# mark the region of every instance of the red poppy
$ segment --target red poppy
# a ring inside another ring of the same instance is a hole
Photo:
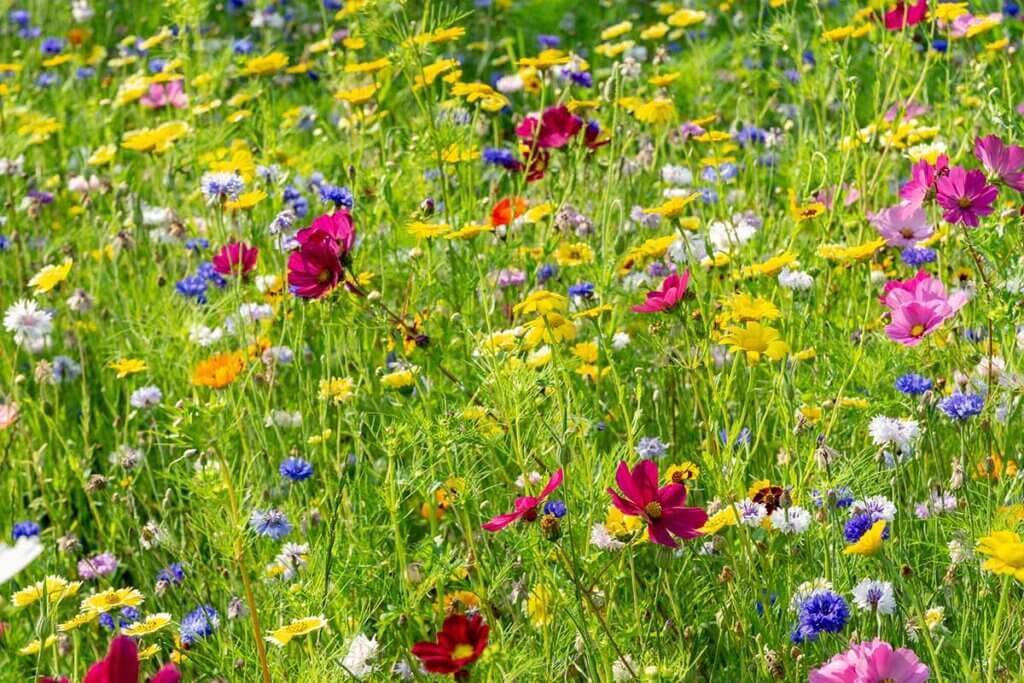
[[[499,531],[518,520],[524,518],[531,522],[537,515],[536,510],[538,505],[563,483],[564,471],[560,468],[549,480],[546,486],[537,497],[529,496],[516,497],[513,512],[496,516],[481,526],[486,530],[494,532]]]
[[[633,312],[642,313],[662,312],[673,308],[683,297],[686,291],[690,275],[688,270],[681,275],[673,274],[665,278],[660,289],[655,291],[649,291],[643,304],[634,305],[631,309]]]
[[[631,471],[625,462],[621,462],[616,473],[616,481],[622,493],[621,497],[612,487],[607,489],[615,506],[625,515],[641,517],[647,524],[650,541],[671,547],[678,547],[672,535],[685,539],[701,536],[699,529],[708,521],[705,510],[685,506],[688,491],[684,485],[674,483],[658,488],[659,477],[657,464],[651,460],[644,460],[637,464]]]
[[[491,213],[490,221],[493,226],[504,226],[510,224],[517,217],[523,214],[526,209],[526,203],[524,199],[520,197],[511,197],[503,199],[496,204]]]
[[[479,614],[469,617],[459,614],[452,614],[445,619],[442,630],[437,635],[437,642],[424,641],[416,643],[412,649],[412,654],[421,660],[427,672],[443,674],[454,674],[455,680],[462,681],[469,679],[469,672],[464,668],[480,657],[487,645],[489,626],[483,623],[482,618]]]
[[[223,246],[217,255],[213,257],[212,262],[215,271],[222,275],[243,275],[252,271],[255,267],[259,252],[258,248],[250,246],[244,243],[232,242]]]
[[[137,646],[133,639],[125,636],[117,636],[111,641],[107,655],[104,659],[94,663],[87,673],[82,683],[138,683],[140,670]],[[149,683],[178,683],[180,679],[180,672],[174,664],[167,664],[151,679]]]

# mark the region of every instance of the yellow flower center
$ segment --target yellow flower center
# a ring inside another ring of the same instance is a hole
[[[910,333],[912,337],[921,337],[925,330],[925,326],[921,324],[917,324],[911,328]]]
[[[464,659],[470,657],[474,653],[474,649],[470,644],[461,643],[454,648],[452,654],[452,659],[457,660]]]
[[[969,208],[972,203],[971,199],[967,197],[961,197],[958,201],[958,206],[961,208]]]
[[[658,502],[652,501],[644,506],[644,511],[650,520],[658,520],[662,515],[662,507]]]

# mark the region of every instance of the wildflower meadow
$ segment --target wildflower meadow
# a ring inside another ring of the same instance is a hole
[[[1020,0],[587,0],[0,0],[0,683],[568,681],[887,683],[1024,682],[1024,69]]]

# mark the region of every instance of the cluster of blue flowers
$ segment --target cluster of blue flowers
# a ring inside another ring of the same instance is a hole
[[[840,595],[829,590],[816,592],[800,604],[798,615],[798,623],[791,635],[791,640],[797,644],[815,641],[821,633],[837,633],[843,630],[850,618],[850,611],[847,603]]]
[[[188,299],[194,298],[197,303],[204,304],[209,300],[206,294],[208,285],[211,282],[216,288],[223,288],[226,284],[226,279],[214,270],[212,263],[208,262],[199,263],[196,274],[187,276],[176,282],[175,288],[178,293]]]

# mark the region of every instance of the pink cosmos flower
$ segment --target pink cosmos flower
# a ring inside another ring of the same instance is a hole
[[[665,278],[659,290],[647,292],[645,303],[632,306],[631,311],[639,313],[650,313],[666,311],[674,307],[683,297],[687,289],[690,274],[688,270],[681,275],[673,274]]]
[[[941,280],[932,276],[926,270],[921,270],[913,278],[903,281],[891,281],[886,284],[882,299],[882,303],[893,310],[914,301],[930,303],[937,302],[949,308],[951,313],[955,313],[967,303],[967,295],[963,292],[958,292],[949,297]]]
[[[854,645],[848,651],[836,655],[823,666],[810,672],[809,683],[881,683],[882,681],[894,683],[925,683],[929,677],[929,668],[921,662],[913,651],[903,648],[894,650],[890,644],[877,639]]]
[[[17,421],[19,414],[18,406],[14,403],[0,403],[0,430],[6,429]]]
[[[939,327],[947,318],[940,307],[915,301],[894,309],[892,313],[892,322],[884,328],[890,339],[909,347],[915,346],[921,342],[923,338]]]
[[[687,492],[685,485],[672,483],[659,488],[658,464],[651,460],[643,460],[631,470],[625,462],[621,462],[616,473],[616,482],[622,493],[621,497],[612,487],[607,489],[615,506],[625,515],[641,517],[646,523],[651,542],[671,547],[678,547],[672,535],[685,539],[693,538],[702,535],[698,529],[707,521],[707,513],[699,508],[685,507]]]
[[[231,275],[235,276],[249,274],[255,267],[259,251],[257,247],[253,247],[244,243],[232,242],[223,246],[217,255],[212,258],[212,265],[217,273],[227,276]]]
[[[893,122],[902,114],[903,119],[907,120],[915,118],[927,112],[929,108],[913,100],[905,100],[893,104],[886,112],[884,116],[884,120],[889,123]]]
[[[886,292],[883,298],[883,304],[890,308],[892,320],[885,330],[890,339],[906,346],[915,346],[936,329],[946,320],[954,316],[967,301],[967,295],[961,291],[948,296],[941,281],[922,270],[911,280],[890,282],[886,286]]]
[[[940,154],[934,165],[923,159],[912,167],[912,179],[901,187],[900,196],[904,203],[920,206],[934,197],[936,180],[948,173],[948,157]]]
[[[921,0],[915,5],[906,5],[903,0],[899,0],[893,10],[886,12],[884,17],[886,29],[890,31],[899,31],[905,26],[913,26],[923,21],[927,15],[928,7],[928,0]]]
[[[91,666],[82,683],[138,683],[140,670],[137,645],[132,638],[125,636],[117,636],[112,640],[106,657]],[[174,664],[168,663],[153,678],[149,679],[149,683],[178,683],[181,677],[180,672]]]
[[[933,229],[928,223],[927,214],[921,207],[910,204],[902,204],[881,210],[867,216],[869,221],[886,241],[888,246],[899,247],[911,247],[933,235]]]
[[[563,469],[560,469],[552,475],[544,488],[538,496],[522,496],[515,499],[513,512],[496,516],[481,526],[486,530],[496,532],[521,519],[532,521],[536,518],[538,505],[562,484],[564,476]]]
[[[334,289],[338,284],[343,272],[337,247],[329,241],[319,240],[309,241],[298,250],[291,253],[287,262],[288,276],[288,283],[293,294],[302,298],[319,299]]]
[[[961,223],[974,228],[979,225],[979,217],[988,215],[993,212],[993,204],[998,193],[996,186],[988,185],[984,174],[976,169],[967,170],[960,167],[953,167],[947,176],[939,178],[936,185],[936,202],[946,210],[942,217],[951,224]]]
[[[296,238],[300,245],[305,245],[312,242],[331,242],[336,246],[340,257],[350,252],[354,244],[355,232],[352,217],[347,209],[343,208],[334,213],[322,215],[313,220],[310,226],[301,230],[297,233]]]
[[[846,184],[839,186],[831,187],[820,190],[813,195],[814,200],[823,203],[827,209],[831,210],[837,194],[842,193],[843,203],[843,207],[850,207],[860,198],[861,194],[857,188]]]
[[[159,109],[169,105],[176,109],[185,109],[188,105],[188,98],[183,89],[183,81],[177,80],[165,84],[152,84],[148,92],[140,99],[140,104],[149,109]]]
[[[974,150],[975,155],[988,171],[1010,187],[1024,193],[1024,173],[1020,172],[1024,164],[1024,148],[1016,145],[1006,145],[997,135],[989,135],[983,138],[976,138]]]
[[[562,105],[557,107],[551,107],[545,110],[539,122],[535,115],[530,115],[526,117],[516,130],[516,135],[529,144],[536,142],[536,146],[542,149],[556,149],[565,146],[581,130],[583,123],[582,119],[571,113],[566,106]]]

